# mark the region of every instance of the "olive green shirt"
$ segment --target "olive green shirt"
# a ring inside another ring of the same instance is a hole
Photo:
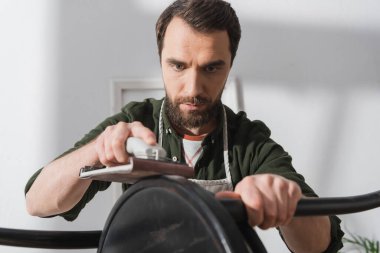
[[[244,112],[235,113],[225,106],[227,119],[228,145],[228,156],[232,181],[234,186],[246,176],[255,174],[270,173],[282,176],[299,184],[305,196],[317,196],[305,182],[303,176],[297,173],[291,164],[292,158],[282,147],[270,138],[271,132],[263,122],[257,120],[253,121],[249,120]],[[121,121],[126,122],[140,121],[145,126],[149,128],[159,137],[159,118],[162,100],[148,99],[141,102],[132,102],[123,107],[121,112],[105,120],[87,134],[71,149],[63,153],[60,157],[81,147],[97,137],[107,126],[116,124]],[[224,166],[223,149],[222,112],[217,116],[220,122],[216,129],[202,141],[203,151],[194,168],[195,179],[212,180],[226,178]],[[167,157],[182,162],[186,162],[181,151],[182,140],[180,136],[176,134],[164,112],[163,113],[163,147],[167,152]],[[59,215],[70,221],[77,218],[81,210],[94,196],[97,192],[108,189],[110,182],[93,181],[81,200],[76,206],[67,212]],[[331,217],[332,242],[327,252],[336,252],[341,246],[341,238],[343,234],[339,226],[340,220],[336,217]],[[25,192],[28,191],[41,170],[38,170],[31,178],[26,185]],[[123,189],[128,188],[124,184]]]

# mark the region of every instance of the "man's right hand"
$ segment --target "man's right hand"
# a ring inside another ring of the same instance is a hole
[[[114,166],[127,163],[129,159],[128,154],[126,151],[126,142],[129,137],[136,137],[140,138],[148,144],[151,145],[156,145],[156,137],[154,133],[147,127],[143,126],[141,122],[136,121],[131,123],[120,122],[115,125],[109,126],[99,135],[95,141],[95,149],[100,163],[106,166]]]
[[[98,136],[96,140],[52,162],[45,166],[29,190],[26,195],[26,200],[27,210],[31,215],[45,217],[65,212],[73,208],[80,200],[90,185],[92,180],[88,180],[78,179],[79,168],[89,165],[98,165],[99,162],[106,166],[118,165],[128,163],[128,155],[126,151],[126,140],[131,136],[140,138],[148,144],[152,145],[156,144],[156,138],[154,133],[139,122],[126,123],[120,121],[118,124],[108,127]]]

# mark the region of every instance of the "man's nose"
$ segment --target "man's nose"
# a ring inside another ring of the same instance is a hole
[[[198,96],[203,94],[204,90],[203,89],[203,84],[201,72],[200,74],[198,70],[192,70],[188,72],[186,83],[185,92],[186,90],[186,95],[192,97]]]

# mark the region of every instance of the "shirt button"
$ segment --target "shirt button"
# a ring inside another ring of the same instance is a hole
[[[172,161],[177,162],[178,158],[175,156],[173,156],[172,159]]]

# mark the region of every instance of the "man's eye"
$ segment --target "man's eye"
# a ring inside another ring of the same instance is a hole
[[[205,69],[206,72],[212,73],[216,71],[218,69],[214,66],[207,66]]]
[[[175,71],[182,71],[184,69],[184,65],[182,64],[173,64],[172,67],[173,67]]]

